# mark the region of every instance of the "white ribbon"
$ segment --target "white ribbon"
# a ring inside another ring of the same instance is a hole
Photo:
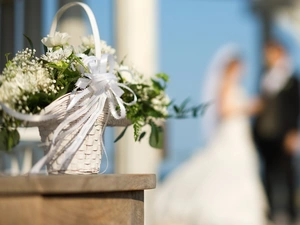
[[[27,114],[21,113],[14,110],[4,104],[5,103],[0,102],[0,105],[3,110],[8,114],[11,116],[20,120],[31,122],[40,122],[49,120],[54,119],[61,116],[63,112],[62,111],[58,111],[54,113],[56,114],[43,114],[44,112],[43,110],[39,115]],[[56,100],[57,105],[64,101],[62,97],[61,97]],[[53,109],[52,105],[48,105],[50,106],[47,106],[47,111],[52,111]]]

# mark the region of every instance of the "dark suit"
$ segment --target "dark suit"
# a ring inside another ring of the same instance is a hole
[[[289,131],[297,129],[299,116],[299,84],[295,76],[291,76],[284,87],[277,93],[273,95],[269,95],[263,94],[264,108],[262,112],[257,117],[254,122],[254,138],[265,166],[264,181],[266,192],[270,205],[272,215],[274,208],[274,195],[273,190],[275,179],[283,175],[284,181],[286,182],[288,197],[288,212],[292,220],[296,219],[296,215],[295,188],[295,169],[293,163],[292,155],[287,153],[287,152],[284,148],[284,138]]]

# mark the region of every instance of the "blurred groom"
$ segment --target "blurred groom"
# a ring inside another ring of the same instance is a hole
[[[263,161],[264,167],[264,173],[263,180],[270,207],[270,216],[272,220],[274,215],[274,185],[279,176],[287,189],[286,210],[289,216],[291,224],[296,221],[296,195],[295,168],[293,162],[293,156],[295,151],[297,140],[297,133],[299,114],[299,84],[291,61],[284,46],[276,40],[270,40],[264,47],[264,54],[266,66],[266,70],[261,82],[261,109],[254,121],[254,138]]]

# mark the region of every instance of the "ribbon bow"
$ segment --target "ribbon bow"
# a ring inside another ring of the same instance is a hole
[[[126,110],[124,105],[132,105],[136,103],[137,99],[136,95],[130,88],[123,84],[119,83],[117,78],[114,73],[114,67],[115,61],[112,55],[102,55],[100,59],[94,56],[79,55],[83,60],[84,65],[88,68],[88,72],[84,72],[84,68],[80,68],[83,73],[83,77],[78,79],[75,85],[76,87],[72,94],[71,100],[67,108],[69,112],[76,106],[76,110],[66,115],[65,119],[61,122],[54,132],[50,150],[31,170],[31,173],[39,172],[42,167],[51,161],[55,154],[57,149],[61,146],[64,138],[79,129],[79,131],[73,139],[74,140],[65,150],[62,165],[66,165],[72,158],[83,142],[87,134],[94,124],[99,116],[104,112],[104,107],[107,100],[109,104],[109,113],[116,119],[121,119],[126,117]],[[121,97],[124,92],[121,88],[129,90],[133,95],[133,101],[128,103],[123,101]],[[102,130],[101,140],[101,144],[104,149],[103,138],[103,134],[108,118],[107,119]],[[116,109],[119,108],[119,115]]]

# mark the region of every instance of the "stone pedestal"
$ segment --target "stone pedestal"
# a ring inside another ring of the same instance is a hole
[[[155,175],[125,175],[114,174],[110,175],[64,175],[46,176],[42,175],[9,177],[0,177],[0,225],[7,225],[11,224],[16,225],[80,225],[140,225],[144,224],[144,190],[155,188],[156,180]]]

